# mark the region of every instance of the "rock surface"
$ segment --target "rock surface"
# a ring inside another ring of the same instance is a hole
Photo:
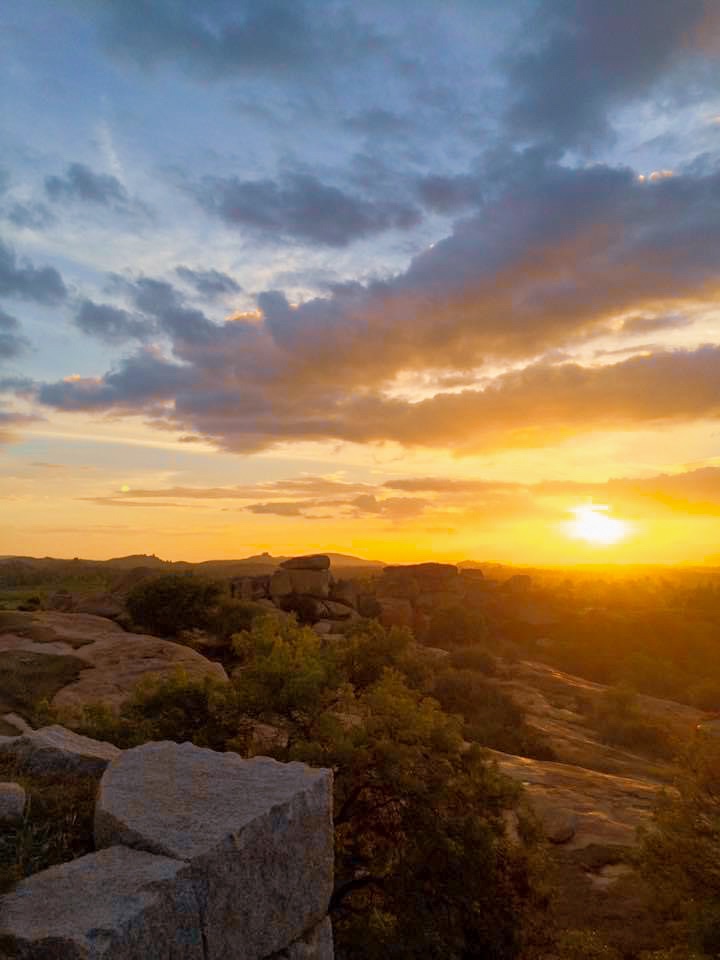
[[[333,871],[332,780],[331,771],[311,769],[300,763],[282,764],[265,757],[244,760],[234,753],[219,754],[190,744],[152,743],[125,752],[108,767],[101,781],[96,809],[95,836],[97,848],[120,844],[188,862],[201,907],[207,956],[254,960],[282,950],[324,919],[332,887]]]
[[[120,756],[121,751],[114,745],[85,737],[58,725],[54,725],[0,742],[0,755],[13,757],[20,768],[29,772],[41,774],[61,772],[100,777],[108,764]]]
[[[52,700],[52,706],[78,708],[87,703],[102,701],[116,709],[129,697],[140,679],[149,675],[170,677],[180,667],[192,678],[210,677],[227,681],[227,676],[221,664],[212,662],[188,647],[147,635],[127,633],[113,621],[91,615],[50,612],[28,613],[13,613],[0,616],[0,660],[4,652],[21,650],[33,653],[73,656],[87,664],[76,681],[61,689]]]
[[[542,823],[548,824],[546,831],[555,824],[562,835],[574,826],[574,834],[563,843],[568,849],[578,849],[594,844],[631,846],[636,842],[636,828],[649,821],[653,807],[659,797],[663,786],[641,779],[611,775],[568,764],[519,757],[494,751],[488,751],[502,773],[523,784],[528,800]]]
[[[19,784],[12,782],[7,783],[0,783],[0,824],[6,824],[15,825],[22,821],[26,803],[26,794],[24,789]]]
[[[10,893],[0,899],[0,952],[19,960],[60,960],[142,960],[162,956],[170,960],[206,960],[201,935],[200,911],[186,863],[116,846],[46,870],[23,881]]]
[[[331,920],[327,917],[322,923],[284,950],[272,955],[268,960],[333,960],[334,954]]]

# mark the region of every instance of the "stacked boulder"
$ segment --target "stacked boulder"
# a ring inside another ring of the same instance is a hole
[[[124,751],[58,729],[36,733],[38,754],[33,761],[33,744],[26,738],[6,738],[2,748],[24,765],[86,770],[89,756],[100,779],[94,825],[95,852],[28,877],[0,899],[0,955],[28,960],[62,956],[66,960],[142,960],[159,955],[171,960],[333,960],[332,932],[327,912],[333,881],[332,772],[298,763],[283,764],[263,756],[246,760],[233,753],[222,754],[187,743],[157,742]]]
[[[417,637],[422,637],[428,628],[430,615],[433,610],[456,605],[463,601],[464,585],[457,566],[450,564],[429,562],[419,564],[385,567],[376,587],[376,596],[381,607],[380,620],[386,626],[407,626],[413,629]]]
[[[234,583],[236,597],[262,602],[270,602],[281,610],[297,613],[301,621],[313,624],[320,634],[330,634],[334,632],[337,623],[357,619],[357,595],[354,585],[348,581],[336,581],[330,570],[330,559],[325,555],[306,555],[285,560],[271,576],[244,577]]]

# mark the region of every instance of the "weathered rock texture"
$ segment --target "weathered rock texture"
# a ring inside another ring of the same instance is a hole
[[[333,879],[332,776],[329,770],[313,770],[300,763],[282,764],[265,757],[250,760],[184,744],[162,742],[115,753],[100,782],[95,825],[97,852],[49,869],[27,879],[0,900],[0,959],[25,960],[198,960],[333,960],[332,931],[326,915]],[[68,746],[76,735],[60,728],[47,728],[27,737],[7,738],[15,748],[22,740],[22,753],[30,767],[80,753],[105,760],[108,745],[77,737],[75,753]]]
[[[228,678],[221,664],[210,661],[189,647],[147,635],[127,633],[115,622],[92,615],[54,612],[22,613],[0,614],[0,660],[5,651],[26,651],[30,653],[72,656],[86,664],[77,680],[60,690],[52,700],[52,706],[76,708],[88,703],[100,701],[117,708],[131,695],[139,680],[147,676],[170,676],[180,667],[192,678],[210,677],[224,681]]]
[[[121,844],[187,862],[201,907],[204,940],[209,957],[231,957],[244,960],[268,956],[287,946],[324,920],[332,887],[333,863],[331,772],[311,769],[300,763],[282,764],[263,756],[246,761],[233,753],[220,754],[188,744],[152,743],[127,751],[107,768],[100,785],[95,822],[96,847]]]
[[[186,863],[116,846],[43,871],[20,883],[13,892],[0,899],[0,955],[22,960],[143,960],[161,956],[170,960],[206,960],[200,933],[200,910]]]
[[[0,783],[0,824],[16,824],[22,821],[26,802],[26,794],[24,789],[19,784],[12,782],[7,783]]]
[[[114,745],[85,737],[55,724],[30,733],[7,739],[0,744],[0,755],[12,756],[20,769],[39,774],[56,773],[65,773],[100,777],[109,763],[121,755],[121,751]]]

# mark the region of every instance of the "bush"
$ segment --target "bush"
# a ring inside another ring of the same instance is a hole
[[[254,620],[258,617],[272,615],[270,611],[258,603],[247,600],[237,600],[224,597],[211,614],[208,625],[211,632],[220,640],[228,644],[233,635],[250,629]]]
[[[658,758],[670,759],[674,752],[669,733],[663,728],[645,717],[639,708],[636,694],[629,688],[622,685],[605,690],[589,708],[591,720],[600,738],[609,744],[639,751]]]
[[[554,759],[554,752],[525,722],[523,711],[507,694],[475,672],[450,668],[441,673],[436,679],[432,693],[446,712],[462,716],[464,720],[464,736],[482,745],[505,752],[546,760]]]
[[[157,635],[175,635],[181,630],[204,629],[209,626],[215,606],[223,591],[221,584],[193,576],[172,574],[141,581],[128,594],[126,604],[133,621],[140,626]]]
[[[488,625],[483,615],[479,612],[458,605],[438,609],[432,612],[430,622],[425,640],[428,645],[449,648],[457,646],[463,646],[480,643],[488,637]]]
[[[450,664],[457,669],[463,669],[478,672],[488,676],[495,676],[497,673],[497,663],[494,656],[481,647],[464,647],[452,651],[449,660]]]

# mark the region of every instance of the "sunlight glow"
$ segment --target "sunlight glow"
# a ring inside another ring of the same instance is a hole
[[[567,522],[564,526],[566,534],[573,539],[579,539],[594,545],[609,545],[617,543],[627,537],[629,533],[629,525],[624,521],[608,516],[609,507],[605,505],[585,505],[571,508],[569,512],[574,513],[574,520]]]

